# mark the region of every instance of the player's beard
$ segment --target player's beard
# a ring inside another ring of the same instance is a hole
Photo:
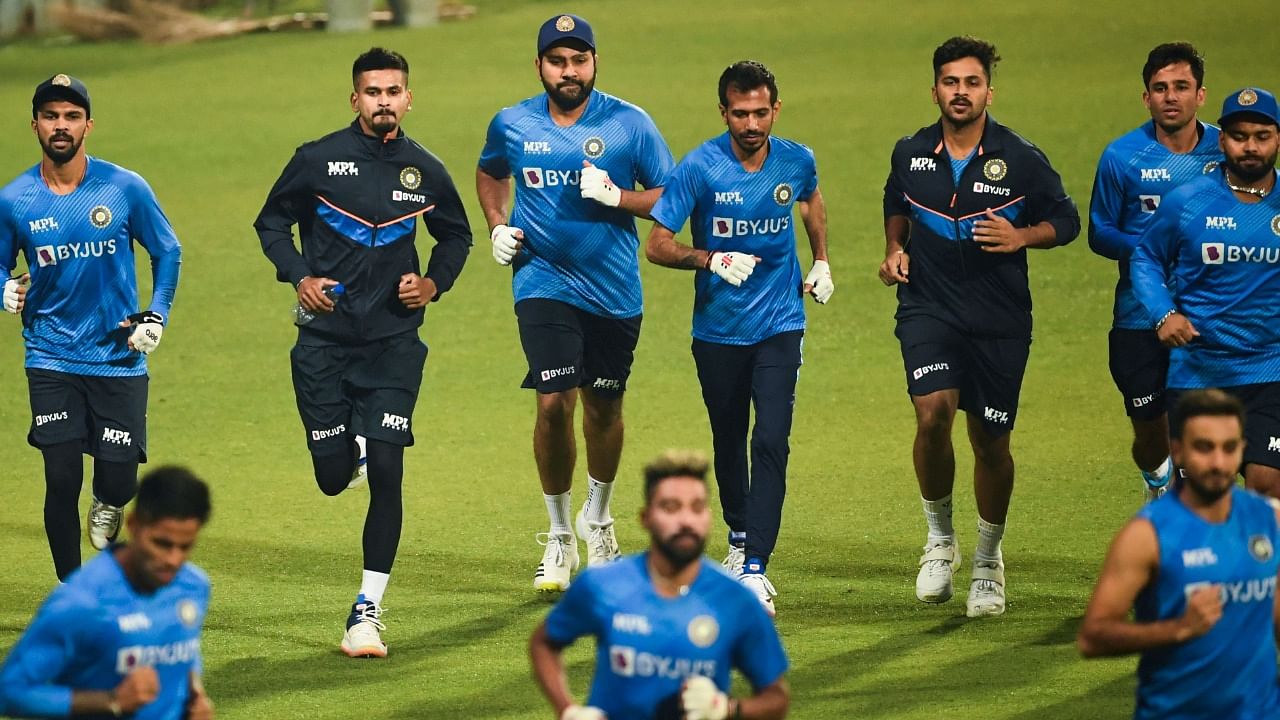
[[[682,569],[702,556],[705,546],[706,538],[684,528],[666,539],[653,538],[656,549],[678,570]],[[693,542],[679,543],[680,538],[691,538]]]
[[[1261,162],[1255,165],[1244,167],[1238,164],[1229,157],[1225,159],[1225,165],[1232,175],[1246,183],[1253,183],[1265,177],[1273,171],[1277,160],[1277,153],[1272,153],[1268,159],[1258,156],[1251,156],[1260,158]]]
[[[398,127],[398,119],[394,112],[385,110],[375,113],[369,120],[370,129],[380,136],[389,134],[395,132]]]
[[[70,133],[57,132],[50,136],[46,142],[45,138],[40,141],[44,154],[57,165],[65,164],[74,158],[80,149],[83,139],[77,141]],[[55,149],[52,144],[55,139],[65,139],[71,142],[64,150]]]
[[[1220,479],[1216,486],[1209,486],[1189,474],[1184,480],[1188,487],[1203,505],[1209,505],[1217,501],[1230,491],[1235,484],[1234,477]]]
[[[576,109],[587,101],[594,88],[594,76],[590,81],[584,82],[573,80],[564,81],[558,85],[554,85],[543,79],[542,83],[548,96],[561,111],[568,112]],[[560,88],[571,86],[579,88],[578,93],[571,95],[564,93]]]

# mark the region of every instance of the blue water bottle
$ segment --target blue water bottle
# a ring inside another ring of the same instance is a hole
[[[317,318],[321,313],[313,312],[307,309],[299,302],[294,309],[294,321],[295,325],[302,326],[309,324]],[[345,293],[345,288],[343,284],[339,283],[324,289],[323,294],[336,304]]]

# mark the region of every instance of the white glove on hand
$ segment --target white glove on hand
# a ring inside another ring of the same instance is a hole
[[[582,198],[592,200],[609,207],[617,207],[621,200],[621,190],[612,181],[606,171],[587,162],[580,175],[580,194]]]
[[[126,320],[122,322],[120,326],[133,328],[128,340],[128,347],[145,355],[154,351],[160,342],[162,336],[164,318],[159,314],[150,310],[129,315]]]
[[[694,676],[687,679],[681,693],[681,700],[685,720],[724,720],[728,716],[729,706],[728,696],[717,688],[713,681],[704,676]]]
[[[493,247],[493,255],[498,264],[505,266],[510,265],[522,246],[524,235],[521,229],[503,225],[497,225],[490,234]]]
[[[715,252],[710,256],[708,269],[733,286],[738,287],[751,275],[757,262],[755,257],[748,254],[732,252]]]
[[[16,315],[22,309],[22,305],[25,298],[25,292],[20,292],[22,282],[26,280],[27,276],[25,275],[20,278],[9,279],[4,283],[3,294],[3,307],[5,311]]]
[[[560,720],[607,720],[607,716],[599,708],[588,706],[570,705],[561,713]]]
[[[808,291],[819,304],[825,304],[830,298],[834,291],[834,286],[828,262],[824,260],[815,260],[812,268],[804,280],[804,285],[809,288]]]

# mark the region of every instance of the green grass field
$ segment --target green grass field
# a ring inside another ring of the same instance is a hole
[[[1010,603],[1003,618],[968,622],[960,600],[936,608],[916,602],[911,587],[924,530],[909,454],[913,425],[892,328],[893,296],[874,276],[882,255],[881,190],[893,141],[936,118],[929,94],[931,49],[948,36],[969,31],[994,40],[1005,59],[996,74],[993,113],[1046,151],[1085,214],[1095,162],[1105,143],[1144,120],[1139,69],[1150,47],[1165,40],[1190,39],[1208,58],[1206,118],[1214,119],[1225,92],[1251,82],[1275,88],[1280,73],[1272,36],[1280,8],[1262,2],[1236,13],[1182,0],[1165,4],[874,2],[729,3],[664,1],[504,2],[467,22],[423,30],[336,37],[320,34],[256,36],[178,48],[22,42],[0,49],[0,177],[11,178],[40,157],[26,115],[33,85],[57,71],[78,75],[91,87],[96,122],[89,151],[141,172],[156,190],[185,245],[183,275],[170,327],[151,363],[150,444],[153,462],[187,462],[215,484],[215,515],[194,558],[213,579],[215,596],[205,635],[207,682],[222,718],[550,718],[529,674],[524,640],[548,607],[529,590],[545,520],[530,449],[534,396],[517,388],[523,373],[506,271],[492,262],[471,179],[486,125],[496,110],[540,91],[531,63],[536,26],[550,14],[571,9],[594,21],[600,47],[599,87],[646,107],[678,157],[721,129],[714,86],[722,67],[745,56],[765,61],[778,75],[784,108],[775,132],[813,146],[830,212],[832,266],[838,289],[829,307],[812,306],[793,434],[788,504],[771,574],[780,591],[778,626],[791,655],[794,718],[1119,718],[1131,713],[1134,659],[1083,663],[1072,643],[1106,541],[1140,502],[1126,419],[1105,367],[1114,267],[1079,242],[1032,258],[1037,328],[1014,445],[1019,475],[1005,543]],[[478,242],[456,289],[430,309],[423,335],[432,350],[406,468],[406,526],[387,605],[389,660],[353,662],[337,651],[343,620],[358,584],[364,491],[327,499],[315,488],[289,381],[291,291],[275,281],[250,224],[294,146],[347,124],[350,60],[374,42],[408,54],[416,100],[406,130],[445,160],[464,195]],[[614,509],[624,550],[640,548],[638,468],[665,446],[711,446],[689,351],[690,275],[645,266],[646,318],[627,401],[628,439]],[[0,462],[5,490],[0,532],[8,549],[0,573],[0,649],[11,646],[55,580],[41,526],[42,472],[39,454],[23,442],[29,420],[18,322],[0,317]],[[956,521],[966,551],[975,539],[972,492],[960,481]],[[576,693],[588,686],[591,652],[585,643],[567,653]],[[958,466],[967,478],[968,448],[958,429]],[[708,550],[723,554],[722,524]]]

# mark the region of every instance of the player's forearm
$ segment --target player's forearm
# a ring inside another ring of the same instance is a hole
[[[820,192],[816,188],[808,201],[800,202],[799,207],[802,221],[807,235],[814,260],[827,260],[827,215],[824,201]]]
[[[560,716],[569,705],[573,704],[573,700],[564,671],[561,650],[551,645],[546,635],[545,624],[540,624],[529,639],[529,653],[535,679],[555,711],[556,717]]]
[[[179,246],[159,257],[152,257],[153,290],[151,300],[148,309],[168,318],[176,293],[180,273],[181,253]]]
[[[1181,618],[1148,623],[1132,622],[1126,619],[1109,619],[1103,620],[1086,618],[1077,638],[1077,646],[1083,656],[1089,658],[1131,654],[1184,642],[1192,638],[1192,631]]]
[[[660,224],[655,223],[646,243],[645,248],[646,259],[655,264],[676,269],[698,270],[707,268],[710,252],[700,250],[676,241],[671,230]]]
[[[780,720],[786,716],[789,706],[789,688],[785,680],[780,680],[750,697],[737,699],[733,701],[737,703],[736,710],[731,706],[730,718],[740,718],[744,720]]]
[[[283,282],[288,282],[295,288],[302,278],[310,274],[309,266],[303,256],[294,245],[292,235],[286,232],[282,234],[259,229],[259,233],[264,253],[277,270],[277,278]]]
[[[495,178],[478,168],[476,174],[476,182],[477,198],[481,207],[487,226],[488,231],[492,233],[493,227],[507,223],[506,207],[511,191],[509,178]]]
[[[1153,325],[1170,310],[1177,309],[1175,301],[1165,281],[1163,273],[1153,261],[1139,250],[1130,260],[1130,278],[1135,295],[1146,310]]]
[[[1021,237],[1023,247],[1029,249],[1041,249],[1050,248],[1063,243],[1059,243],[1057,230],[1051,221],[1045,221],[1035,225],[1021,228],[1017,231]]]
[[[1100,218],[1091,217],[1088,235],[1089,246],[1094,253],[1113,260],[1124,260],[1131,256],[1139,241],[1141,236],[1122,232],[1115,226],[1104,221]]]
[[[885,218],[884,227],[886,242],[886,256],[895,252],[905,250],[908,241],[910,230],[910,221],[906,216],[896,215],[890,215]]]
[[[662,188],[658,187],[640,191],[622,190],[618,207],[635,216],[647,219],[652,219],[650,212],[662,194]]]

